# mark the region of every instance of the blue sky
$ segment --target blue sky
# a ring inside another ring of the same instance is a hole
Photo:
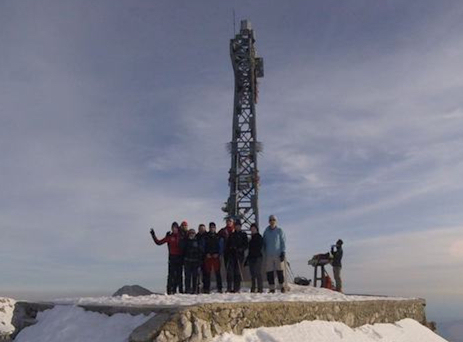
[[[152,226],[161,234],[168,230],[172,221],[188,220],[192,227],[211,221],[222,222],[221,206],[227,197],[229,160],[225,145],[231,138],[233,79],[228,43],[233,34],[233,8],[238,19],[249,18],[256,32],[258,52],[265,61],[265,76],[260,83],[260,100],[257,107],[258,137],[265,145],[259,160],[261,179],[261,222],[270,214],[276,214],[288,236],[289,256],[295,274],[312,276],[306,262],[313,254],[324,252],[340,237],[345,241],[344,273],[346,292],[419,296],[428,299],[428,313],[433,319],[463,318],[463,96],[463,3],[456,1],[269,1],[50,1],[22,1],[0,0],[0,159],[0,230],[3,242],[0,251],[0,289],[9,296],[42,298],[64,294],[108,294],[125,284],[139,284],[158,291],[165,287],[166,250],[152,244],[147,230]]]

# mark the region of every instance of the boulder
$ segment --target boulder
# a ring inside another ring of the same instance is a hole
[[[127,285],[125,286],[124,286],[118,290],[112,295],[113,297],[117,296],[128,295],[133,297],[140,296],[144,296],[154,294],[151,291],[138,285]]]

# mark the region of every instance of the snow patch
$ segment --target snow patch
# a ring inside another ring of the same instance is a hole
[[[242,335],[236,335],[228,333],[216,337],[212,342],[265,342],[269,341],[276,342],[302,341],[307,342],[414,342],[446,342],[446,340],[437,335],[416,321],[411,319],[405,319],[393,324],[382,324],[366,325],[353,329],[342,323],[337,322],[317,321],[306,321],[293,325],[289,325],[280,327],[249,329],[245,329]]]
[[[148,316],[142,315],[132,316],[128,314],[115,314],[111,316],[93,312],[86,311],[80,307],[70,306],[56,306],[52,309],[38,313],[37,317],[38,321],[35,325],[24,329],[17,335],[15,342],[28,342],[32,341],[37,342],[101,342],[127,342],[129,336],[134,329],[149,320],[154,314]]]
[[[92,305],[131,306],[184,305],[191,305],[209,303],[251,302],[273,302],[277,301],[300,302],[348,301],[383,300],[399,300],[408,298],[347,295],[327,289],[305,286],[291,285],[289,292],[272,294],[268,293],[251,293],[245,289],[240,293],[226,293],[222,294],[218,293],[194,295],[181,294],[169,295],[163,295],[155,294],[147,296],[132,297],[127,295],[112,297],[99,297],[67,298],[52,301],[57,304]]]

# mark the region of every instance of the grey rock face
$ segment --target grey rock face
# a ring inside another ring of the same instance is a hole
[[[133,297],[140,296],[144,296],[154,294],[151,291],[138,285],[125,285],[114,293],[112,296],[114,297],[117,296],[128,295]]]

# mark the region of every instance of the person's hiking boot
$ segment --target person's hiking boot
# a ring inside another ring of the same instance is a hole
[[[269,293],[275,293],[275,289],[271,289],[270,288]]]
[[[282,287],[281,289],[281,293],[285,293],[286,291],[285,287]]]

